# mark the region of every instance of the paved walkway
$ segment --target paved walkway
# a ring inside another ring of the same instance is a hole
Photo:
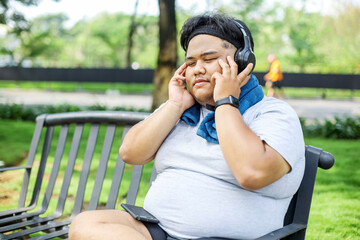
[[[152,101],[151,95],[136,95],[120,94],[116,91],[109,91],[105,94],[101,94],[85,92],[60,92],[36,90],[6,89],[0,89],[0,103],[21,104],[29,105],[56,104],[67,104],[83,106],[97,105],[106,106],[110,108],[117,106],[130,107],[138,109],[150,109]],[[326,118],[330,119],[336,116],[360,116],[360,100],[358,99],[353,100],[349,99],[345,100],[307,99],[283,99],[293,107],[300,117],[303,117],[309,119],[322,119]]]

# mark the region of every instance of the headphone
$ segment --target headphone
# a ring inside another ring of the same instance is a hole
[[[234,59],[238,66],[238,73],[242,72],[247,66],[249,63],[253,63],[253,67],[250,73],[251,74],[254,69],[256,63],[256,59],[252,49],[251,46],[251,42],[249,37],[246,33],[245,28],[238,22],[234,20],[234,22],[238,27],[241,31],[243,36],[244,42],[244,47],[237,50],[234,56]]]

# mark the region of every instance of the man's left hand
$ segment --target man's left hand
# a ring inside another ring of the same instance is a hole
[[[215,103],[219,99],[227,97],[231,95],[238,98],[241,92],[240,88],[246,84],[250,78],[249,75],[252,69],[252,64],[250,63],[242,72],[238,74],[238,66],[234,60],[229,56],[226,58],[227,62],[219,58],[219,64],[222,69],[222,73],[217,72],[212,75],[212,79],[215,83],[214,93],[214,99]]]

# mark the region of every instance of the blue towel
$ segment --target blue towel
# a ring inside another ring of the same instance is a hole
[[[239,104],[240,102],[239,109],[240,113],[242,114],[249,108],[255,104],[263,99],[264,95],[262,88],[259,83],[257,78],[252,74],[251,77],[247,84],[242,87],[239,99]],[[215,117],[215,112],[211,110],[205,117],[202,121],[197,131],[197,135],[201,136],[208,141],[212,143],[219,143],[217,134],[216,129],[214,115]],[[181,117],[181,120],[185,121],[188,124],[192,126],[196,126],[200,119],[200,114],[201,104],[195,103],[194,105],[185,111]]]

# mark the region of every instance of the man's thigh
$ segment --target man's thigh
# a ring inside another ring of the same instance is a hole
[[[140,233],[148,239],[152,239],[150,234],[146,226],[141,222],[135,219],[128,213],[124,211],[118,210],[95,210],[91,211],[81,212],[74,220],[72,224],[81,225],[77,227],[86,226],[95,226],[105,224],[113,225],[126,226],[131,228]]]

